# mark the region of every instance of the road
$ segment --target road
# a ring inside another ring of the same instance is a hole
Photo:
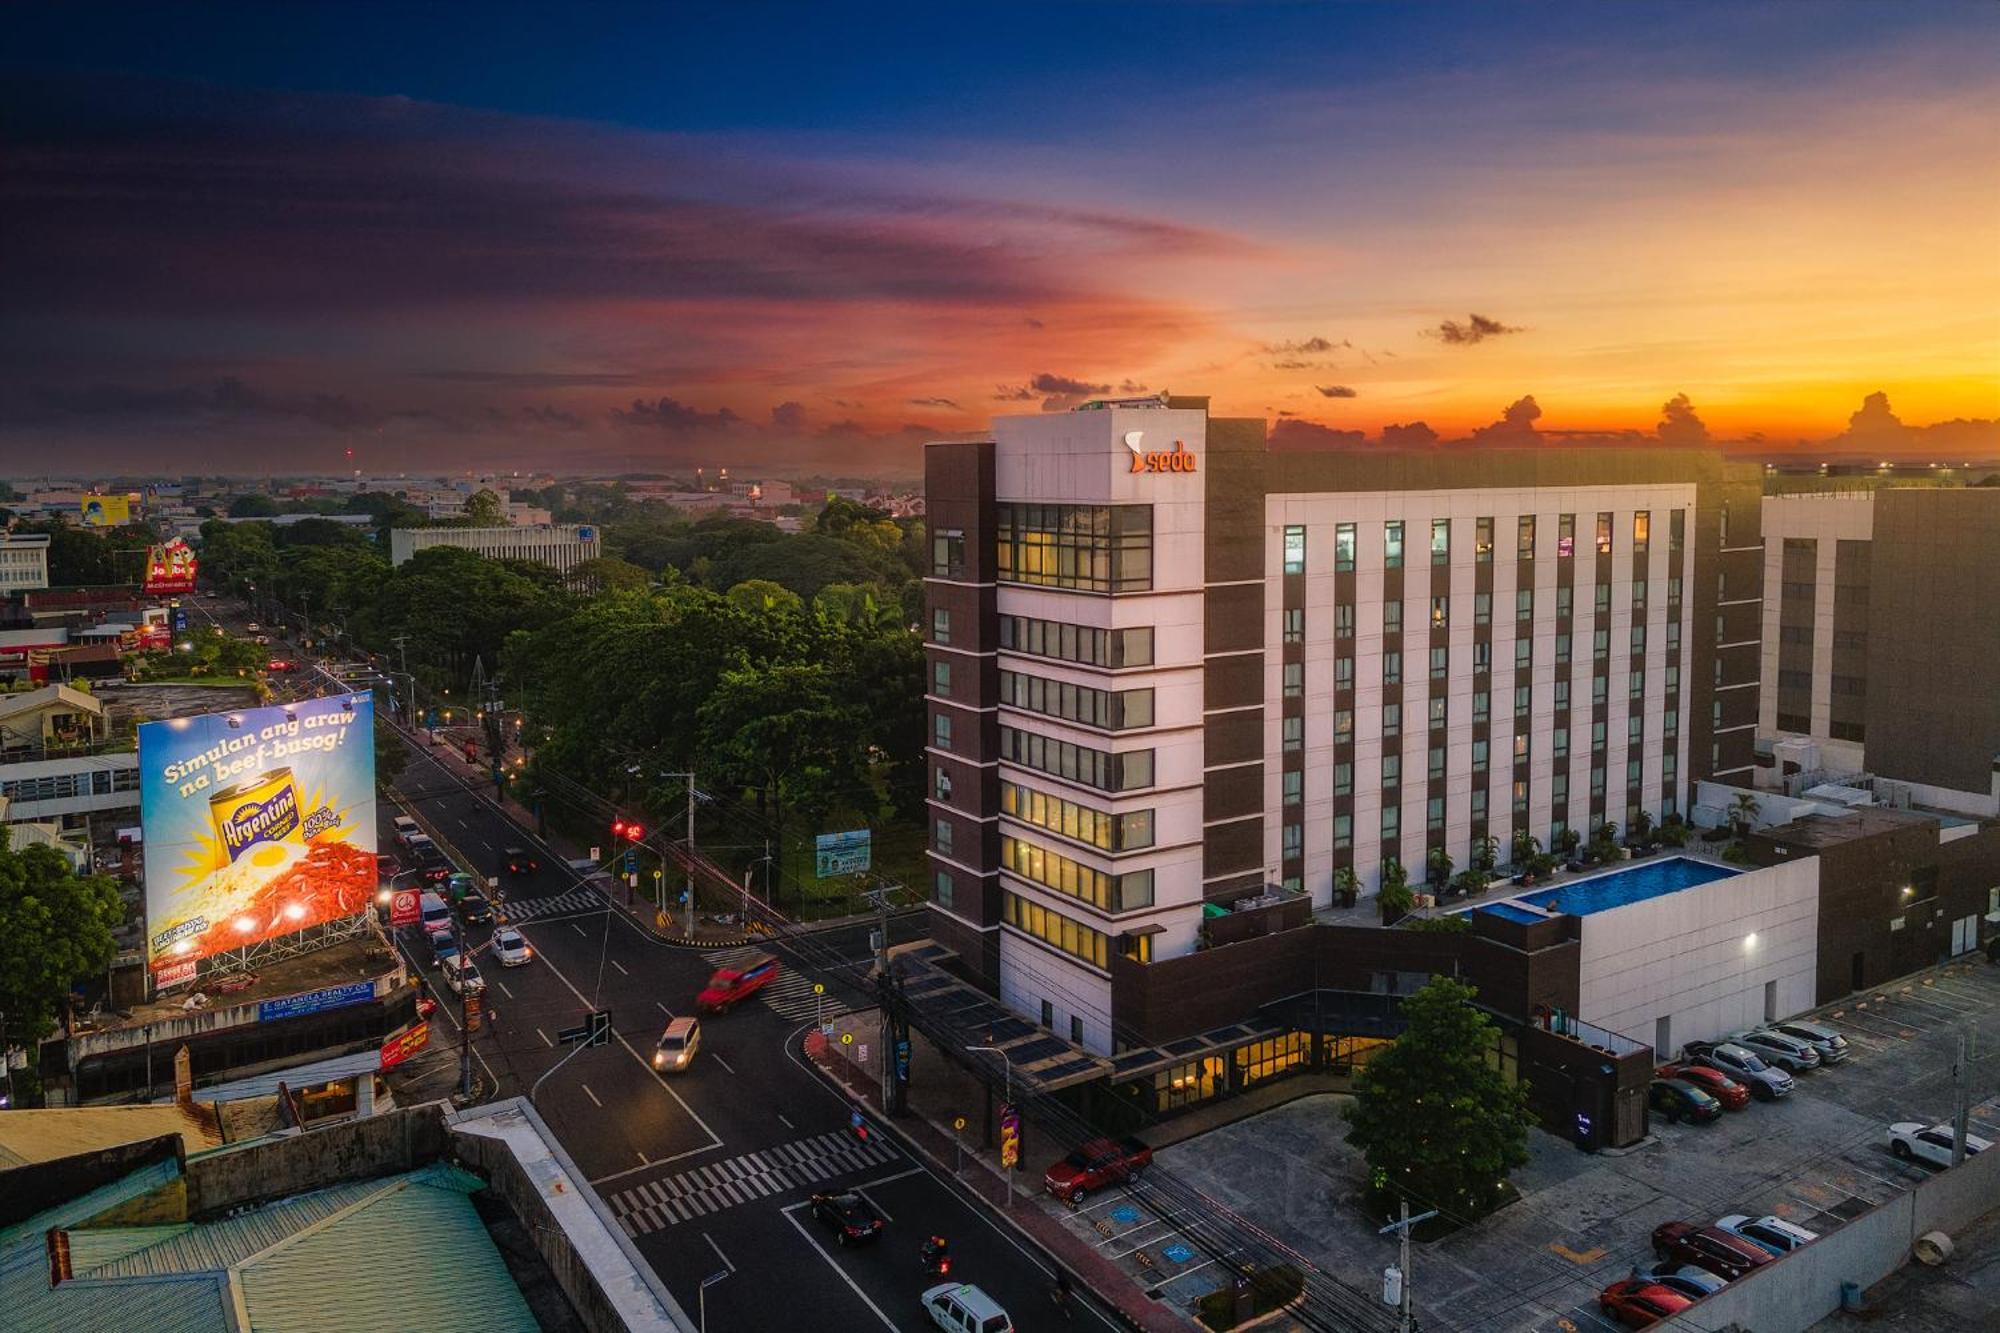
[[[501,869],[508,846],[533,848],[541,863],[532,873],[505,877],[498,896],[502,913],[527,936],[536,957],[524,966],[501,969],[489,954],[491,927],[467,927],[485,978],[489,1023],[471,1039],[481,1073],[500,1096],[524,1095],[554,1069],[535,1095],[536,1107],[686,1311],[702,1309],[702,1281],[721,1274],[704,1293],[709,1328],[724,1331],[795,1327],[912,1330],[931,1327],[918,1296],[933,1280],[921,1270],[917,1249],[928,1233],[949,1237],[954,1280],[975,1283],[1004,1306],[1022,1331],[1064,1324],[1047,1302],[1051,1274],[1003,1222],[879,1128],[864,1146],[849,1130],[850,1103],[801,1056],[800,1046],[822,1003],[793,953],[778,945],[787,970],[773,986],[726,1015],[704,1016],[702,1048],[688,1072],[667,1078],[652,1071],[649,1058],[668,1019],[685,1012],[727,950],[702,951],[661,943],[605,900],[552,850],[518,827],[444,754],[419,742],[397,784],[396,799],[379,806],[381,848],[393,851],[392,817],[407,810],[432,830],[463,869],[485,879]],[[880,1243],[844,1250],[808,1214],[812,1192],[862,1189],[889,1223]],[[459,1038],[456,1001],[445,991],[418,932],[406,927],[398,944],[441,994],[431,1050],[413,1064],[434,1096],[450,1073]],[[814,937],[852,962],[827,978],[833,1009],[867,1007],[867,995],[852,983],[866,972],[869,943],[867,926],[837,927]],[[578,1052],[560,1045],[556,1035],[598,1008],[611,1010],[615,1042]],[[197,618],[246,634],[250,614],[233,601],[193,599]],[[320,678],[310,672],[272,682],[282,697],[319,692]],[[1108,1330],[1113,1322],[1091,1306],[1078,1306],[1075,1325]],[[273,627],[272,655],[297,658],[301,650]]]

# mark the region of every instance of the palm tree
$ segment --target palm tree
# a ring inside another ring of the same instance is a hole
[[[1739,791],[1732,801],[1728,811],[1733,828],[1739,837],[1748,833],[1751,823],[1759,816],[1761,808],[1758,799],[1752,794],[1746,791]]]
[[[1496,866],[1499,847],[1499,839],[1489,832],[1480,839],[1472,859],[1471,867],[1483,876],[1490,876]]]
[[[1336,868],[1333,878],[1333,885],[1336,898],[1342,906],[1352,907],[1357,899],[1360,886],[1358,876],[1350,864]]]
[[[1517,868],[1522,868],[1541,852],[1541,844],[1533,835],[1525,830],[1519,830],[1514,835],[1512,843],[1512,857]]]
[[[1450,880],[1454,867],[1454,860],[1443,847],[1431,848],[1427,860],[1427,871],[1430,884],[1435,887],[1442,887]]]

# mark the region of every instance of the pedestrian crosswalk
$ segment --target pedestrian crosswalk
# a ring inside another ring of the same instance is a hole
[[[604,900],[595,890],[586,886],[580,886],[560,894],[548,897],[502,902],[499,910],[510,924],[517,924],[543,917],[595,911],[604,907]]]
[[[880,1136],[861,1143],[844,1129],[741,1155],[617,1192],[607,1198],[621,1227],[634,1238],[758,1199],[805,1189],[894,1159],[896,1151]]]
[[[792,1022],[806,1022],[832,1018],[870,1007],[843,1001],[830,987],[824,996],[814,994],[815,979],[788,968],[758,994],[773,1011]],[[703,958],[716,968],[736,966],[762,955],[767,951],[752,945],[724,950],[703,952]]]

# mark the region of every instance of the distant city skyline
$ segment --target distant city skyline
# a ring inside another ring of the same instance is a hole
[[[1605,439],[1952,462],[2000,456],[2000,10],[1976,5],[1559,6],[1076,6],[855,12],[817,8],[563,10],[474,22],[475,11],[236,7],[27,10],[0,65],[0,471],[335,473],[507,468],[688,470],[697,465],[910,476],[923,440],[982,429],[992,416],[1152,390],[1211,395],[1217,415],[1266,416],[1281,446]]]

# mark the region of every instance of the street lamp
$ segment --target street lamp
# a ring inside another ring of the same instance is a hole
[[[1011,1060],[1005,1051],[997,1047],[988,1045],[976,1045],[963,1048],[968,1052],[983,1052],[997,1055],[1003,1060],[1003,1085],[1004,1091],[1003,1104],[1008,1109],[1013,1109],[1013,1101],[1011,1091]],[[1003,1172],[1007,1185],[1007,1200],[1009,1207],[1013,1201],[1015,1192],[1014,1179],[1014,1170],[1003,1163]]]
[[[732,1275],[729,1270],[719,1270],[701,1279],[698,1292],[699,1324],[701,1333],[705,1333],[705,1298],[707,1289]]]

